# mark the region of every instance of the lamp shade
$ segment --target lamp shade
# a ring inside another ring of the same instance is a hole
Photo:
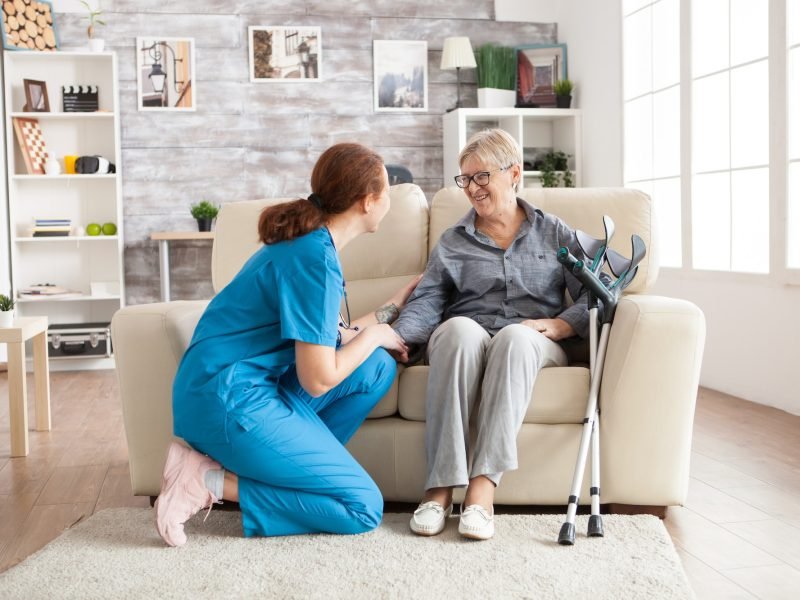
[[[444,40],[444,43],[440,68],[444,70],[459,68],[476,68],[476,63],[474,54],[468,37],[449,37]]]

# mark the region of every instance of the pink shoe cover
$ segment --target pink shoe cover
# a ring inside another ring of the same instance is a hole
[[[204,476],[208,469],[221,469],[220,464],[208,457],[173,441],[170,445],[162,476],[161,493],[155,503],[156,525],[159,534],[169,546],[182,546],[188,540],[184,531],[184,523],[202,509],[209,508],[220,501],[206,488]]]

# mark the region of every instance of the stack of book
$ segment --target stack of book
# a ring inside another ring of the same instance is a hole
[[[35,224],[32,230],[32,237],[69,236],[71,229],[71,219],[35,219]]]
[[[80,292],[49,283],[37,284],[26,287],[19,290],[19,297],[22,299],[38,299],[42,300],[47,299],[72,297],[81,296]]]

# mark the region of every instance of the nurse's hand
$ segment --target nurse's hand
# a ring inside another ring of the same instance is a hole
[[[394,331],[389,324],[377,324],[366,329],[364,333],[370,332],[370,334],[376,336],[376,340],[379,346],[387,350],[394,358],[400,362],[407,362],[408,358],[408,347],[404,340]]]

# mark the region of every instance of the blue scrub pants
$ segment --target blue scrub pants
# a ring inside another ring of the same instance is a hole
[[[372,409],[392,386],[397,364],[384,349],[378,349],[347,378],[335,388],[315,399],[301,388],[294,366],[280,379],[278,393],[260,398],[247,409],[248,421],[256,423],[246,429],[232,417],[227,420],[228,443],[191,443],[197,450],[209,455],[239,477],[239,499],[245,536],[276,536],[320,532],[347,534],[362,533],[377,528],[382,518],[383,498],[376,484],[344,446]]]

